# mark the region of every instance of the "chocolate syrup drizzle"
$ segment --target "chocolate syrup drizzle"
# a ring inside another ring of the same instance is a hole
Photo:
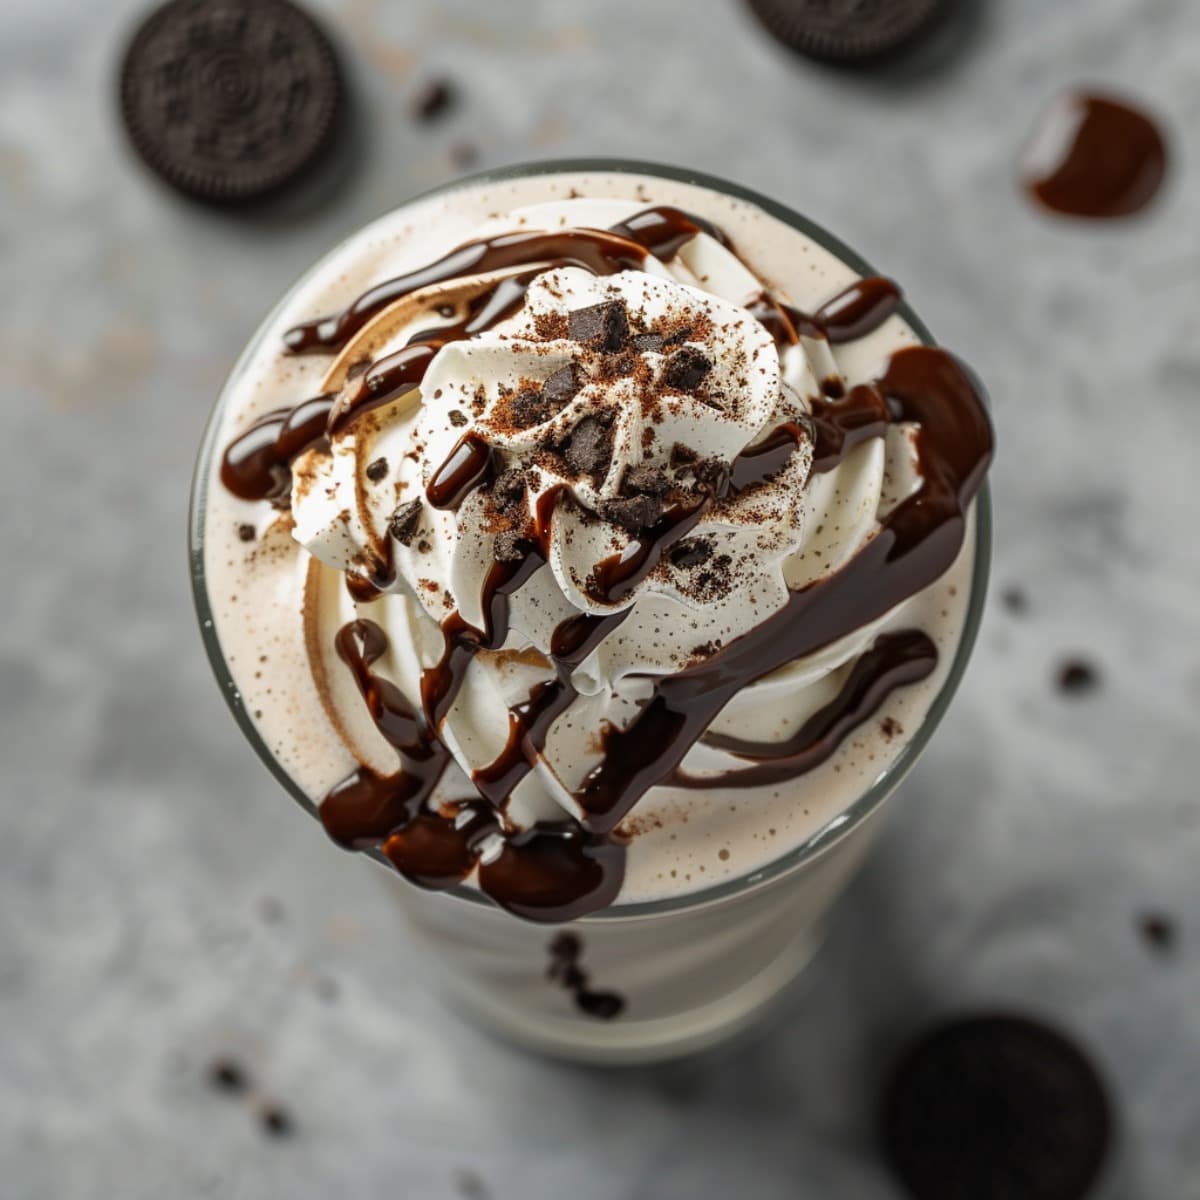
[[[330,838],[348,849],[377,849],[409,880],[432,889],[453,887],[475,873],[479,889],[508,911],[532,920],[561,923],[597,910],[615,900],[623,880],[624,850],[618,827],[647,789],[662,782],[684,787],[745,787],[785,781],[823,761],[899,687],[927,677],[936,665],[936,650],[923,632],[884,634],[855,664],[838,696],[784,743],[763,745],[709,734],[706,741],[752,763],[714,777],[687,775],[679,766],[729,700],[744,687],[866,625],[939,578],[953,563],[963,542],[966,510],[981,484],[992,449],[991,427],[980,395],[968,371],[941,349],[919,346],[897,352],[879,381],[846,392],[835,379],[813,403],[812,431],[787,422],[744,451],[695,503],[678,503],[618,554],[596,565],[588,587],[600,603],[619,604],[716,501],[773,479],[811,431],[815,472],[831,470],[855,447],[901,420],[914,422],[923,484],[890,514],[875,537],[841,570],[792,595],[780,611],[696,666],[655,680],[651,697],[627,728],[607,730],[604,756],[574,796],[584,816],[515,830],[504,817],[509,795],[540,761],[550,729],[577,697],[571,674],[629,613],[581,614],[557,626],[550,647],[555,674],[510,710],[507,743],[494,761],[473,772],[469,796],[428,806],[452,759],[439,734],[476,654],[501,649],[509,633],[510,599],[547,561],[553,515],[571,496],[564,485],[541,496],[524,558],[492,564],[483,588],[484,630],[476,629],[455,612],[442,623],[443,654],[421,677],[419,707],[371,668],[388,646],[382,628],[361,618],[342,627],[335,641],[377,728],[399,755],[400,769],[386,777],[364,765],[330,791],[319,809]],[[458,321],[419,333],[401,350],[371,365],[337,397],[325,395],[264,418],[230,445],[221,464],[221,480],[239,498],[260,499],[286,495],[291,460],[362,414],[417,387],[439,346],[484,330],[519,308],[530,281],[550,266],[570,264],[601,274],[641,267],[649,255],[668,261],[699,231],[730,245],[718,229],[675,208],[647,209],[607,231],[584,229],[509,234],[464,245],[427,267],[378,285],[341,313],[295,327],[285,337],[291,353],[334,353],[390,304],[421,288],[482,272],[537,265],[476,295]],[[889,279],[860,279],[809,316],[762,293],[747,306],[783,346],[810,336],[838,344],[868,335],[896,310],[900,292]],[[455,509],[473,488],[489,486],[497,471],[493,450],[477,433],[467,433],[428,485],[427,498],[434,507]]]

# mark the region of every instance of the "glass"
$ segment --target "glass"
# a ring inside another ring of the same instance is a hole
[[[473,1020],[532,1049],[582,1061],[613,1064],[656,1061],[702,1049],[748,1026],[794,980],[816,951],[830,907],[870,848],[882,804],[912,768],[947,709],[965,669],[982,616],[991,550],[990,503],[986,483],[974,505],[975,543],[967,614],[953,663],[920,728],[884,772],[833,820],[785,855],[739,879],[663,901],[621,904],[558,929],[524,922],[501,911],[469,886],[434,894],[406,884],[387,867],[386,879],[424,950],[424,962],[450,1001]],[[190,520],[190,563],[194,597],[207,654],[235,717],[256,752],[294,799],[315,816],[316,808],[266,746],[241,705],[214,628],[204,569],[205,506],[222,404],[280,310],[290,301],[291,291],[264,322],[231,373],[206,430],[194,479]],[[623,159],[554,160],[480,173],[423,194],[408,203],[464,187],[532,176],[567,173],[648,175],[695,185],[748,201],[817,242],[865,277],[878,273],[833,235],[782,205],[735,184],[695,172]],[[583,1010],[560,984],[574,943],[559,941],[564,931],[577,937],[588,988],[619,993],[629,1004],[617,1018],[605,1021]],[[934,338],[905,303],[898,311],[924,343]],[[557,960],[560,972],[551,979],[550,966]]]

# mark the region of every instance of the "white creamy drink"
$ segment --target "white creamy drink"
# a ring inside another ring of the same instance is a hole
[[[817,230],[810,234],[738,194],[643,172],[549,168],[518,177],[474,181],[403,206],[352,237],[307,275],[263,327],[225,389],[199,470],[195,535],[200,606],[252,739],[344,848],[369,851],[408,879],[401,896],[442,983],[459,1004],[507,1034],[546,1049],[600,1061],[632,1061],[683,1052],[738,1027],[804,965],[828,905],[867,846],[868,815],[903,773],[964,662],[963,633],[983,572],[973,501],[991,456],[991,429],[973,377],[948,353],[921,344],[890,281],[861,274]]]

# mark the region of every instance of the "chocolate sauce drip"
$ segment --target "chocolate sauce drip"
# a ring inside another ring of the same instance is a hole
[[[814,453],[811,471],[813,475],[825,473],[836,468],[855,447],[874,438],[883,436],[895,413],[877,384],[857,385],[842,399],[813,398],[811,402],[811,418],[814,430]]]
[[[507,833],[496,809],[480,798],[450,803],[433,813],[426,806],[451,757],[424,713],[411,706],[395,686],[369,669],[387,648],[386,635],[373,622],[358,620],[342,628],[335,640],[339,653],[350,668],[376,726],[401,755],[402,770],[385,777],[364,766],[329,791],[320,808],[321,819],[332,840],[349,849],[378,848],[408,880],[434,890],[456,886],[477,869],[480,889],[508,911],[531,920],[562,923],[611,904],[620,890],[624,868],[624,848],[610,838],[592,834],[573,821],[539,823],[520,833]],[[480,866],[484,845],[500,841],[496,858]]]
[[[625,1008],[625,999],[616,993],[607,991],[595,991],[590,988],[590,974],[582,966],[583,943],[581,938],[575,933],[564,931],[556,936],[549,946],[551,962],[546,974],[548,978],[561,984],[573,997],[578,1008],[590,1017],[607,1020],[617,1017]]]
[[[783,303],[764,291],[746,304],[747,311],[765,327],[779,346],[796,345],[800,336],[826,340],[835,345],[848,343],[874,332],[895,312],[901,301],[901,291],[894,281],[883,277],[867,277],[856,281],[822,305],[816,313],[810,315]]]
[[[586,826],[600,833],[615,828],[647,790],[671,774],[729,700],[744,687],[792,661],[808,655],[875,620],[940,577],[951,566],[963,543],[967,507],[979,489],[992,453],[992,432],[986,409],[971,377],[951,355],[937,348],[916,346],[895,353],[878,386],[898,419],[920,422],[917,443],[923,478],[921,487],[892,511],[877,534],[843,569],[791,595],[785,607],[702,663],[657,681],[651,698],[627,729],[608,731],[604,759],[592,771],[576,798],[588,816]]]
[[[868,277],[857,281],[827,302],[813,315],[813,322],[823,330],[831,344],[837,345],[855,341],[875,331],[894,313],[900,304],[901,296],[899,288],[892,280],[882,277]]]
[[[409,345],[373,363],[364,374],[344,390],[329,414],[328,431],[331,436],[342,433],[352,421],[372,410],[390,403],[419,386],[441,343]]]
[[[471,275],[546,262],[580,267],[600,276],[641,267],[647,257],[644,248],[628,239],[600,230],[567,229],[555,232],[530,232],[508,233],[489,239],[469,242],[424,268],[377,285],[354,301],[343,313],[293,327],[285,336],[285,345],[293,354],[328,353],[339,350],[372,319],[391,304],[421,289]]]
[[[605,559],[595,565],[587,581],[587,590],[590,597],[599,603],[617,604],[627,596],[660,564],[663,555],[670,547],[683,538],[699,523],[712,500],[711,493],[696,501],[681,502],[668,509],[658,521],[634,537],[621,552]]]
[[[573,703],[578,694],[571,682],[571,674],[604,639],[608,633],[624,621],[631,611],[627,609],[611,615],[580,614],[559,624],[551,637],[551,653],[555,663],[557,679],[540,683],[533,688],[527,701],[509,710],[509,732],[505,747],[493,762],[473,773],[472,779],[479,791],[495,806],[502,807],[515,788],[528,774],[544,751],[546,739],[554,723]]]
[[[510,912],[530,920],[562,924],[610,905],[617,897],[624,875],[625,847],[611,838],[591,833],[572,819],[555,824],[541,823],[505,838],[498,856],[479,866],[478,879],[481,890]]]
[[[1168,161],[1165,139],[1151,117],[1111,98],[1085,93],[1075,93],[1066,98],[1072,120],[1065,122],[1052,164],[1025,175],[1024,184],[1031,197],[1046,207],[1064,215],[1094,219],[1111,219],[1132,215],[1144,209],[1157,193],[1165,177]],[[1056,104],[1054,118],[1062,117],[1061,108]]]
[[[467,276],[539,263],[557,266],[578,266],[600,276],[641,267],[649,253],[668,260],[696,233],[705,232],[727,244],[722,234],[701,218],[667,207],[656,207],[638,213],[608,231],[585,229],[510,233],[466,243],[430,265],[377,285],[358,298],[343,313],[295,326],[285,334],[285,344],[293,354],[324,353],[339,350],[380,311],[417,290]]]
[[[722,230],[700,217],[669,206],[657,206],[640,211],[623,222],[610,227],[610,232],[641,245],[653,256],[664,262],[672,260],[682,247],[699,233],[704,233],[718,241],[723,247],[730,248],[730,242]]]
[[[796,450],[806,439],[808,434],[802,426],[794,422],[787,422],[777,427],[758,443],[748,448],[735,458],[730,466],[728,487],[735,495],[771,481],[777,477]]]
[[[695,789],[767,786],[783,782],[815,768],[831,756],[846,737],[874,714],[896,688],[924,680],[935,670],[938,660],[937,648],[926,634],[917,630],[880,635],[870,649],[859,656],[837,697],[806,721],[794,736],[779,742],[751,742],[710,732],[703,737],[704,743],[756,762],[753,766],[725,771],[717,775],[697,776],[676,769],[671,779],[671,785]]]
[[[439,509],[457,509],[472,490],[493,481],[497,473],[493,448],[482,436],[470,431],[460,439],[445,462],[435,471],[426,489],[426,496],[432,507]]]
[[[287,495],[290,489],[290,466],[293,459],[306,450],[320,444],[325,439],[328,417],[337,397],[327,393],[305,401],[293,409],[280,409],[267,414],[227,446],[221,462],[220,479],[228,491],[244,500],[274,499]]]

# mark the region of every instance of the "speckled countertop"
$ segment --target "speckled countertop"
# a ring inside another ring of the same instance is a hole
[[[869,79],[832,74],[787,58],[731,0],[386,3],[382,0],[317,0],[355,68],[363,137],[350,180],[325,203],[254,218],[215,215],[176,201],[129,160],[112,113],[113,68],[137,2],[8,0],[0,17],[0,370],[6,449],[0,480],[0,1194],[7,1200],[164,1197],[688,1198],[896,1197],[872,1149],[872,1103],[889,1050],[936,1013],[1003,1006],[1041,1013],[1073,1030],[1095,1054],[1117,1094],[1124,1136],[1101,1196],[1148,1200],[1200,1198],[1200,738],[1200,551],[1191,496],[1200,431],[1200,6],[1182,0],[994,0],[945,63]],[[331,242],[400,199],[452,176],[471,146],[483,167],[534,157],[611,154],[686,163],[762,189],[826,223],[904,284],[920,313],[990,384],[1000,436],[994,600],[962,695],[893,809],[886,837],[837,916],[831,938],[782,1023],[736,1052],[655,1072],[592,1074],[526,1058],[460,1025],[409,971],[403,930],[374,871],[332,848],[262,770],[226,713],[194,630],[183,548],[189,473],[205,415],[233,357],[281,290]],[[1176,169],[1149,216],[1122,226],[1076,227],[1032,211],[1014,186],[1014,158],[1038,110],[1058,88],[1084,79],[1133,93],[1169,122]],[[435,74],[456,81],[460,103],[435,125],[411,120],[412,95]],[[250,1077],[244,1096],[218,1094],[206,1077],[216,1057],[232,1057]],[[1073,657],[1095,666],[1099,685],[1068,697],[1055,688],[1061,662]],[[1171,917],[1176,939],[1156,948],[1137,929],[1144,913]],[[291,1125],[275,1137],[262,1124],[272,1110]]]

